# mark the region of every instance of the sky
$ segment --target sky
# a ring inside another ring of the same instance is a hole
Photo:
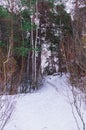
[[[68,12],[72,12],[71,11],[73,8],[72,0],[68,0],[67,4],[66,2],[66,7]]]

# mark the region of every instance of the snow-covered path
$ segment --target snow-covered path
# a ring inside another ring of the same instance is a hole
[[[68,93],[72,99],[70,90],[67,86],[67,83],[65,75],[64,74],[62,78],[59,78],[59,76],[50,76],[46,78],[44,85],[40,90],[35,93],[28,94],[24,95],[20,95],[17,100],[14,113],[12,114],[11,118],[8,123],[5,127],[4,130],[78,130],[77,127],[75,120],[73,116],[71,106],[68,99]],[[76,112],[75,112],[80,126],[80,130],[84,130],[82,128],[82,124]]]

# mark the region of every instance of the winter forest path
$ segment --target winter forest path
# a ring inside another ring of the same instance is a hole
[[[55,76],[47,76],[44,80],[44,84],[42,88],[36,92],[34,93],[22,95],[21,94],[17,100],[17,102],[15,108],[15,110],[8,123],[5,127],[4,130],[78,130],[77,127],[75,120],[73,116],[71,106],[68,99],[68,95],[69,95],[71,100],[72,100],[71,92],[70,91],[67,84],[67,79],[65,75],[61,76],[63,77]],[[80,130],[84,130],[82,128],[82,125],[79,119],[78,119],[80,127]],[[76,116],[78,115],[75,112]]]

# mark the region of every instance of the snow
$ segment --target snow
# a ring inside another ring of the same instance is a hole
[[[78,123],[80,130],[83,130],[82,125],[82,123],[78,115],[76,110],[73,105],[73,110],[72,108],[69,101],[73,102],[73,97],[71,91],[69,84],[68,86],[67,76],[64,75],[61,77],[58,75],[54,76],[48,76],[44,79],[44,83],[43,87],[39,90],[33,93],[27,94],[22,94],[16,99],[17,101],[15,107],[15,109],[9,121],[6,125],[4,129],[5,130],[78,130],[77,126],[73,113],[73,111],[75,115],[78,122]],[[86,121],[86,111],[82,106],[84,118],[84,121]]]

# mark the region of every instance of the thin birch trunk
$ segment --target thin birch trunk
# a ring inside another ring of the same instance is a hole
[[[31,85],[32,88],[32,90],[35,84],[34,83],[34,67],[35,69],[34,64],[34,39],[33,26],[34,22],[33,24],[33,16],[31,19],[31,27],[32,25],[31,32],[31,40],[32,52],[32,80],[31,78],[32,82],[32,87]]]
[[[39,29],[38,25],[39,26],[37,23],[36,32],[35,45],[35,50],[34,48],[35,52],[35,84],[37,80],[37,77],[38,79],[36,72],[37,74],[37,66],[36,59],[36,55],[37,51],[36,53],[37,43],[38,31],[38,27]],[[36,20],[38,20],[38,1],[36,1]]]

